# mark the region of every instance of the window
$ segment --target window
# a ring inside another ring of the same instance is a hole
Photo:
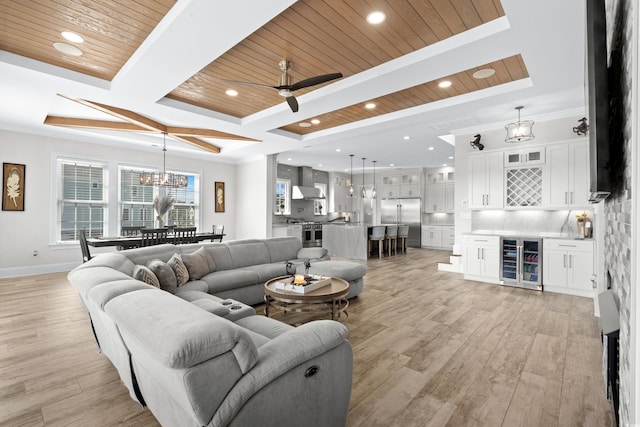
[[[326,201],[327,185],[319,183],[314,183],[314,187],[320,189],[320,193],[322,197],[326,197],[324,199],[314,200],[314,215],[327,215],[326,206]]]
[[[156,196],[167,194],[175,200],[165,224],[180,227],[197,226],[199,219],[199,174],[186,174],[188,178],[188,185],[182,188],[164,187],[156,187],[140,184],[139,175],[143,170],[120,167],[120,223],[121,227],[132,226],[151,228],[155,227],[155,219],[156,215],[153,206],[153,201]],[[149,169],[144,171],[151,172]]]
[[[283,179],[277,179],[276,184],[275,204],[274,211],[274,215],[291,215],[290,201],[291,181]]]
[[[136,227],[153,228],[155,216],[153,206],[153,200],[157,192],[157,188],[150,186],[141,185],[139,177],[141,170],[122,169],[121,167],[120,172],[120,224],[121,227]]]
[[[57,163],[57,219],[56,223],[57,229],[56,236],[57,241],[73,241],[78,240],[78,231],[85,229],[87,237],[98,237],[104,235],[106,228],[108,194],[106,186],[107,180],[107,165],[101,163],[58,158]]]

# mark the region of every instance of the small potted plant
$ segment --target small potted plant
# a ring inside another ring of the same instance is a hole
[[[167,195],[159,196],[161,197],[156,196],[153,203],[154,209],[156,213],[156,221],[157,223],[156,228],[164,228],[164,218],[166,214],[172,207],[175,201],[173,198]]]

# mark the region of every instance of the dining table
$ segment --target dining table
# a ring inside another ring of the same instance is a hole
[[[128,249],[140,247],[142,238],[139,234],[138,236],[105,236],[86,239],[89,246],[96,247],[118,246],[122,249]],[[200,242],[206,240],[217,240],[221,241],[225,234],[209,232],[197,232],[192,242]],[[167,243],[173,243],[173,238],[171,234],[168,234]]]

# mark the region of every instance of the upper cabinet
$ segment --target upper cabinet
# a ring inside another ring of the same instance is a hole
[[[455,172],[450,168],[428,169],[425,172],[425,178],[424,207],[424,212],[429,213],[449,213],[454,212],[454,200]]]
[[[421,193],[421,170],[404,170],[397,173],[391,173],[382,175],[381,182],[379,189],[381,198],[412,197],[420,197]]]
[[[488,152],[469,155],[470,181],[470,199],[469,208],[503,208],[504,187],[503,152]]]
[[[587,141],[577,143],[559,144],[547,148],[547,160],[546,177],[544,189],[544,204],[551,207],[579,207],[588,206],[589,169],[588,171],[589,154]]]
[[[532,148],[525,148],[523,149],[504,151],[504,167],[517,166],[534,165],[545,164],[545,147],[534,147]]]
[[[420,197],[421,171],[415,171],[413,172],[405,172],[400,174],[400,188],[399,192],[401,197]]]
[[[400,174],[387,174],[382,176],[382,185],[380,186],[381,198],[387,198],[400,197]]]

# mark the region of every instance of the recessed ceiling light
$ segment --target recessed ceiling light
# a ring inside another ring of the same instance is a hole
[[[394,166],[395,166],[392,162],[389,166],[393,167]]]
[[[318,167],[322,167],[324,165],[320,163],[319,165],[318,163]]]
[[[441,165],[444,166],[445,166],[445,167],[449,165],[445,164],[447,163]]]
[[[77,43],[83,43],[84,39],[79,35],[72,32],[66,31],[62,31],[61,34],[66,40]]]
[[[311,122],[312,124],[316,125],[320,123],[320,120],[318,119],[312,119]]]
[[[63,53],[68,55],[75,56],[80,56],[82,55],[82,51],[76,47],[68,44],[60,42],[57,42],[53,44],[54,48]]]
[[[404,136],[403,139],[405,140],[409,140],[410,138],[410,136]]]
[[[487,69],[482,69],[477,71],[473,73],[473,77],[477,79],[482,79],[487,78],[495,74],[495,70],[491,68],[485,68]]]
[[[385,21],[386,17],[386,15],[382,12],[378,11],[374,11],[368,15],[366,19],[369,24],[375,25],[379,24]]]
[[[452,82],[448,80],[443,80],[437,85],[441,88],[447,88],[451,86],[452,84]]]
[[[450,160],[455,158],[453,156],[449,156],[448,159],[450,159]]]
[[[292,158],[288,158],[287,161],[292,161]]]
[[[368,109],[373,109],[377,106],[376,105],[375,103],[367,103],[366,105],[365,103],[365,108]]]
[[[341,150],[342,149],[338,148],[334,151],[339,152],[341,152]]]
[[[303,127],[311,127],[311,123],[307,122],[302,122],[298,124],[300,125],[298,126]]]
[[[430,151],[433,151],[434,149],[434,147],[428,147],[429,152]]]
[[[226,95],[234,97],[239,95],[237,91],[232,89],[229,89],[225,91]]]

